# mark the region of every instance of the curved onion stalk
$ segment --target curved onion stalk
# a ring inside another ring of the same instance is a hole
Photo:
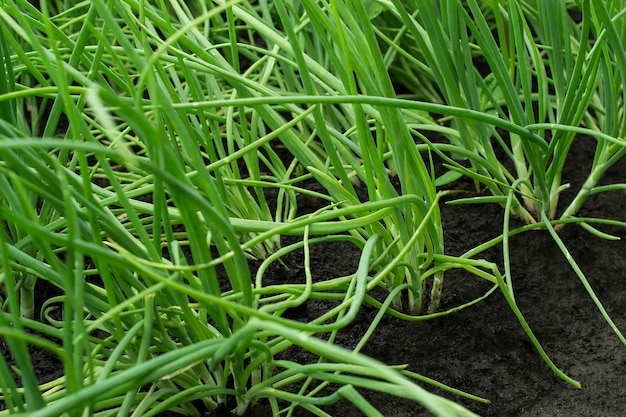
[[[613,321],[593,290],[590,284],[584,274],[571,255],[551,224],[548,218],[544,214],[543,222],[549,232],[557,244],[559,248],[578,277],[605,320],[624,345],[626,345],[626,339]]]

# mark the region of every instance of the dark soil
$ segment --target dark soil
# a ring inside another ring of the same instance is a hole
[[[606,323],[567,261],[546,231],[534,231],[515,236],[510,241],[513,280],[516,300],[532,329],[555,364],[582,384],[582,389],[576,389],[555,376],[536,351],[499,291],[480,303],[453,314],[434,320],[410,322],[390,317],[385,318],[362,352],[389,364],[408,364],[408,369],[453,387],[488,399],[492,404],[483,404],[464,399],[430,387],[426,388],[457,401],[481,416],[622,416],[626,407],[625,385],[626,349]],[[626,265],[624,241],[611,242],[597,238],[577,226],[567,226],[560,235],[618,327],[626,330]],[[447,254],[458,255],[500,234],[503,221],[503,209],[496,205],[445,206],[443,212]],[[360,253],[349,245],[331,244],[312,248],[312,270],[318,279],[337,277],[354,272]],[[484,294],[492,285],[467,273],[452,271],[446,275],[441,309],[458,306]],[[592,196],[579,215],[626,221],[626,194],[621,191]],[[415,403],[370,391],[361,392],[385,416],[426,416],[431,415]],[[588,157],[594,146],[590,139],[581,139],[568,162],[564,177],[577,191],[588,170]],[[368,327],[376,310],[367,305],[353,324],[340,332],[337,343],[351,348],[355,345]],[[34,350],[33,361],[39,367],[41,382],[58,377],[58,366],[45,366],[51,355]],[[316,317],[329,305],[321,301],[310,301],[306,307],[292,313],[299,320]],[[330,415],[345,417],[363,415],[350,404],[341,402],[325,408]],[[625,182],[626,170],[621,164],[606,174],[604,183]],[[501,246],[481,255],[502,266]],[[258,403],[249,414],[255,416],[269,416],[268,407]],[[603,231],[626,238],[626,228],[602,227]],[[312,361],[304,352],[290,351],[291,360]],[[299,280],[297,269],[286,275]],[[563,199],[566,204],[573,196],[566,192]],[[309,416],[300,409],[295,416]]]

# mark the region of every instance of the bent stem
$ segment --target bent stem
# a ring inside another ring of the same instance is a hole
[[[497,284],[501,290],[509,306],[517,318],[520,324],[531,341],[533,345],[544,361],[553,372],[560,378],[577,388],[581,388],[580,382],[570,377],[557,367],[547,354],[538,340],[517,304],[514,295],[512,285],[512,280],[510,272],[510,266],[508,244],[508,237],[510,236],[508,228],[508,215],[505,219],[505,225],[502,237],[504,257],[506,282],[495,266],[494,267],[493,274],[497,281]],[[510,197],[507,205],[510,205],[511,200]],[[542,217],[547,218],[543,212]]]
[[[605,320],[624,345],[626,345],[626,340],[620,330],[619,330],[598,298],[587,279],[573,258],[547,217],[544,213],[542,216],[542,221],[557,245],[580,280],[583,285]]]
[[[520,324],[526,333],[536,349],[544,361],[555,374],[560,378],[575,387],[580,389],[581,385],[580,382],[570,377],[557,367],[547,354],[534,334],[528,323],[517,305],[513,296],[500,274],[497,274],[498,284],[509,306],[517,318]]]
[[[509,241],[509,237],[516,232],[510,233],[509,220],[510,210],[514,194],[512,189],[508,195],[505,207],[505,216],[503,225],[502,242],[504,264],[506,281],[494,266],[493,274],[507,302],[536,349],[544,361],[557,376],[574,386],[580,388],[580,383],[568,376],[556,366],[548,356],[525,319],[515,300],[512,279],[510,264]],[[523,185],[523,181],[519,179],[512,186]],[[542,217],[546,218],[545,213],[542,213]]]

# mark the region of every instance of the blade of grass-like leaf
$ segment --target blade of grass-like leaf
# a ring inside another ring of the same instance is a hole
[[[548,231],[561,251],[583,285],[605,320],[609,326],[618,337],[623,344],[626,345],[626,339],[622,334],[608,314],[606,310],[592,288],[589,282],[561,239],[556,232],[549,220],[544,214],[542,221]]]
[[[592,226],[588,223],[584,222],[581,222],[576,224],[580,225],[584,230],[585,230],[592,234],[593,235],[599,237],[599,238],[611,241],[617,241],[621,240],[621,237],[610,234],[603,232]]]
[[[544,65],[530,29],[517,2],[508,2],[509,18],[509,28],[513,35],[513,44],[511,50],[516,52],[517,60],[512,59],[509,66],[512,72],[516,71],[523,94],[527,120],[534,121],[538,118],[544,120],[546,109],[549,105],[549,96]],[[510,135],[511,147],[513,154],[512,158],[515,165],[517,178],[530,178],[526,159],[520,139],[515,135]],[[527,186],[522,182],[521,187],[522,197],[525,206],[532,209],[536,207],[536,201],[528,197],[533,195],[532,185]],[[539,94],[538,94],[537,118],[534,114],[532,103],[533,80],[535,80]],[[531,60],[525,52],[528,48],[532,58],[532,66]],[[531,73],[534,67],[536,76]]]
[[[6,39],[9,30],[4,24],[0,29],[0,97],[8,93],[15,91],[15,80],[13,70],[13,64],[11,58],[10,49]],[[0,100],[0,118],[1,118],[14,125],[16,124],[16,103],[15,99],[10,99],[6,100]]]
[[[338,392],[341,396],[357,406],[362,413],[366,416],[371,417],[383,417],[383,415],[377,410],[355,389],[350,385],[343,385]]]
[[[393,369],[377,361],[355,353],[350,350],[329,344],[325,341],[320,340],[290,329],[280,329],[274,324],[253,321],[249,324],[270,330],[279,331],[281,335],[296,344],[338,363],[359,365],[370,374],[375,374],[377,378],[388,381],[393,388],[395,395],[418,401],[433,413],[443,415],[473,416],[474,414],[455,403],[429,393],[411,382]],[[341,365],[335,364],[335,369]]]
[[[84,337],[84,279],[81,274],[83,270],[83,255],[72,247],[72,242],[80,239],[80,230],[75,207],[67,181],[63,175],[59,175],[58,178],[62,196],[64,201],[64,214],[67,218],[68,238],[70,244],[66,256],[66,266],[63,270],[63,288],[64,292],[63,313],[63,348],[72,358],[64,363],[68,392],[77,392],[83,387],[85,366],[83,353],[86,341]]]
[[[181,103],[173,108],[184,108],[192,111],[206,107],[224,107],[236,105],[251,106],[257,106],[269,104],[341,104],[358,103],[376,106],[420,110],[427,112],[468,118],[487,123],[519,135],[528,142],[538,147],[539,151],[547,151],[548,147],[544,139],[529,131],[525,127],[486,113],[470,109],[433,103],[377,96],[345,95],[341,96],[272,96],[239,98],[235,100],[228,99],[189,103]],[[149,110],[152,106],[146,106]]]
[[[526,180],[522,179],[517,179],[512,185],[512,189],[507,196],[505,208],[503,224],[502,241],[503,260],[507,285],[507,289],[510,293],[511,299],[514,300],[513,280],[512,279],[510,264],[509,237],[510,220],[509,218],[513,201],[513,190],[517,188],[516,184]]]
[[[16,384],[9,370],[9,367],[3,355],[0,355],[0,387],[1,391],[0,398],[4,401],[6,409],[11,413],[23,412],[25,409],[23,401]]]
[[[536,349],[544,361],[557,376],[568,383],[577,388],[581,388],[580,383],[567,375],[557,367],[549,357],[534,334],[534,333],[516,303],[514,299],[510,288],[508,288],[506,283],[499,274],[495,276],[498,280],[498,284],[509,306],[517,318],[520,324]]]
[[[618,33],[615,22],[621,21],[626,10],[622,8],[616,13],[614,18],[611,17],[605,3],[597,0],[590,0],[595,17],[601,24],[608,37],[608,43],[613,49],[616,62],[616,67],[622,84],[626,83],[626,55],[622,40]],[[626,124],[622,120],[619,136],[622,137],[626,136]],[[626,96],[626,91],[622,90],[622,102]]]

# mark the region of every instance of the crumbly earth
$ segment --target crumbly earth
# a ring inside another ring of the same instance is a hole
[[[408,369],[460,390],[488,399],[491,404],[483,404],[452,395],[433,387],[426,388],[459,402],[479,415],[504,417],[559,416],[621,417],[626,409],[626,372],[626,348],[611,330],[565,258],[546,231],[534,231],[512,237],[510,243],[512,276],[516,300],[527,321],[553,362],[567,374],[582,383],[582,389],[576,389],[555,376],[538,354],[499,291],[477,304],[456,313],[434,320],[410,322],[390,317],[384,319],[362,352],[389,364],[407,364]],[[620,329],[626,330],[626,242],[602,240],[575,226],[567,226],[560,235],[606,309]],[[500,234],[503,221],[503,209],[496,205],[476,205],[458,206],[444,205],[443,216],[447,254],[458,255]],[[352,273],[356,268],[360,253],[349,245],[329,244],[312,247],[312,270],[318,280]],[[462,271],[451,271],[446,275],[441,309],[458,306],[484,294],[490,287],[489,283]],[[616,191],[590,197],[579,215],[626,221],[626,192]],[[365,390],[361,392],[385,417],[432,415],[412,402]],[[572,182],[572,189],[577,190],[588,172],[589,156],[594,144],[588,137],[576,141],[564,174],[564,180]],[[368,327],[376,311],[366,305],[352,325],[340,332],[336,342],[350,348],[355,345]],[[59,368],[48,354],[34,349],[32,354],[42,382],[59,377]],[[312,300],[305,307],[289,313],[293,319],[305,320],[319,316],[328,306],[327,302]],[[348,403],[340,402],[324,409],[332,415],[346,417],[363,415]],[[626,170],[623,163],[607,172],[604,183],[625,182]],[[502,266],[502,250],[499,246],[481,256]],[[308,361],[315,360],[304,352],[292,350],[283,353],[293,360]],[[257,404],[248,414],[252,416],[271,416],[267,405]],[[626,228],[601,226],[603,231],[626,238]],[[294,268],[281,278],[300,280],[298,268]],[[562,196],[565,204],[573,197],[570,191]],[[227,415],[226,409],[208,414],[214,416]],[[294,416],[309,416],[308,412],[298,409]]]

